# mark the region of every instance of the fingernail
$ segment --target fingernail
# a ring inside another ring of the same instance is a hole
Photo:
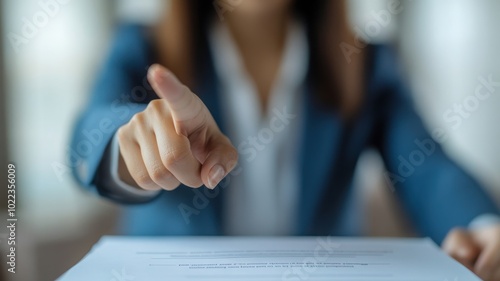
[[[224,168],[220,165],[216,165],[210,170],[208,180],[209,188],[214,189],[219,183],[223,178],[225,174],[225,172]]]

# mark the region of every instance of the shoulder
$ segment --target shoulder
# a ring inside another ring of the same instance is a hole
[[[380,44],[381,45],[368,45],[367,50],[367,66],[365,76],[368,96],[371,101],[382,97],[393,96],[394,92],[405,93],[403,96],[408,94],[406,78],[401,61],[399,59],[397,50],[393,46]]]
[[[115,95],[119,95],[125,92],[130,93],[132,88],[141,85],[148,89],[149,87],[145,78],[149,67],[154,61],[154,55],[152,51],[149,31],[146,27],[132,24],[122,24],[117,26],[113,34],[113,38],[107,53],[96,75],[96,79],[93,90],[93,102],[108,102]],[[148,93],[148,97],[153,98],[153,93]]]
[[[115,28],[114,37],[112,42],[108,59],[108,63],[127,68],[128,67],[135,67],[149,64],[151,60],[152,56],[151,38],[147,27],[141,25],[128,23],[122,23]]]

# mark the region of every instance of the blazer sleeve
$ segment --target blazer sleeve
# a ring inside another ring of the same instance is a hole
[[[101,70],[87,106],[77,121],[72,137],[70,159],[73,175],[81,185],[104,196],[117,200],[116,196],[110,196],[104,180],[99,180],[99,172],[101,163],[111,141],[118,128],[125,124],[137,113],[144,110],[151,99],[157,98],[146,79],[149,54],[141,26],[123,25],[117,29],[116,36],[112,44],[111,50]]]
[[[402,202],[403,207],[413,220],[418,230],[424,235],[431,237],[434,241],[441,243],[451,228],[458,227],[467,227],[474,218],[484,214],[499,214],[498,207],[482,188],[479,183],[475,180],[445,154],[440,144],[431,137],[415,110],[411,100],[409,90],[404,80],[393,52],[388,47],[382,47],[377,53],[375,67],[381,75],[377,79],[384,81],[377,99],[380,117],[376,141],[387,169],[386,178],[391,182],[395,192]]]

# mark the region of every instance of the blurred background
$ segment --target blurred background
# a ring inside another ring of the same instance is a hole
[[[168,5],[168,0],[25,0],[21,1],[1,0],[0,71],[0,162],[3,168],[10,160],[17,165],[18,243],[18,264],[16,276],[9,274],[9,280],[54,280],[78,261],[102,235],[116,234],[115,220],[121,208],[85,192],[76,185],[71,176],[67,160],[71,130],[77,116],[85,104],[97,71],[107,52],[116,24],[122,21],[133,21],[152,25],[158,18],[159,5]],[[500,81],[500,34],[497,29],[500,24],[500,1],[492,0],[422,0],[416,1],[402,0],[397,13],[390,13],[394,0],[349,0],[351,23],[369,42],[388,42],[396,46],[401,58],[419,110],[430,131],[439,130],[446,133],[443,145],[450,155],[478,179],[500,203],[500,146],[497,142],[500,138],[500,89],[482,102],[456,127],[442,116],[456,104],[463,104],[473,95],[480,78],[492,75],[494,81]],[[411,227],[400,212],[384,179],[384,171],[377,153],[367,151],[360,161],[356,181],[356,198],[366,207],[358,212],[361,218],[363,231],[368,235],[411,235]],[[5,228],[0,230],[0,247],[5,250]],[[51,13],[44,11],[43,3],[53,3]],[[2,199],[0,205],[3,220],[6,200]],[[5,172],[1,172],[2,182],[6,182]],[[380,17],[389,13],[390,17]]]

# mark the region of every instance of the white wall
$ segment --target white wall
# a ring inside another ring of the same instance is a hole
[[[483,101],[478,102],[477,108],[467,106],[473,111],[467,112],[468,116],[456,121],[451,122],[443,116],[448,110],[453,110],[455,104],[469,103],[474,106],[472,101],[476,88],[480,83],[477,78],[492,75],[494,81],[500,82],[500,34],[498,30],[500,23],[500,1],[492,0],[475,1],[471,0],[447,0],[435,1],[429,0],[407,1],[407,7],[401,15],[401,24],[399,33],[401,52],[406,64],[408,73],[418,106],[430,129],[442,128],[448,133],[449,139],[443,143],[448,152],[467,169],[475,175],[496,197],[500,204],[500,146],[499,142],[500,136],[500,88]],[[453,113],[454,118],[460,115]]]
[[[48,8],[41,7],[38,0],[25,0],[21,1],[4,1],[2,12],[5,19],[4,29],[7,37],[4,38],[8,106],[9,146],[10,158],[16,161],[18,178],[17,187],[18,196],[20,264],[27,267],[16,275],[17,280],[45,280],[41,275],[35,279],[37,262],[44,259],[36,260],[37,250],[39,246],[48,241],[55,241],[72,236],[78,236],[94,217],[104,210],[109,210],[111,206],[83,192],[76,186],[68,170],[59,177],[53,168],[53,163],[65,164],[67,160],[66,150],[75,118],[84,104],[95,75],[95,71],[103,57],[111,30],[111,16],[110,1],[88,0],[84,1],[68,0],[59,2],[46,0],[42,1],[56,3]]]
[[[24,44],[13,44],[10,38],[5,42],[7,71],[9,108],[8,109],[10,130],[9,134],[11,158],[18,162],[19,184],[24,210],[35,223],[43,222],[45,229],[50,229],[50,223],[60,227],[59,218],[79,216],[93,210],[85,205],[89,202],[80,194],[67,170],[58,174],[52,165],[58,164],[67,165],[67,149],[72,126],[76,116],[86,100],[96,68],[103,56],[110,33],[110,22],[108,2],[94,0],[90,1],[66,1],[68,4],[58,4],[50,9],[53,13],[48,13],[35,0],[5,1],[6,30],[7,36],[21,36],[25,38]],[[39,27],[28,31],[26,20]]]

